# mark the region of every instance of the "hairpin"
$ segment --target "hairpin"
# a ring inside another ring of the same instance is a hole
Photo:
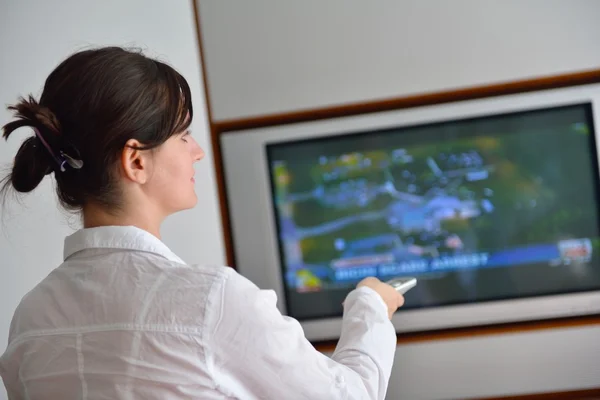
[[[77,159],[60,150],[58,157],[43,137],[38,129],[32,126],[34,132],[37,137],[41,142],[58,165],[61,172],[63,172],[66,170],[65,165],[69,165],[72,169],[81,169],[83,166],[83,162],[81,159]],[[72,149],[77,152],[75,148]]]

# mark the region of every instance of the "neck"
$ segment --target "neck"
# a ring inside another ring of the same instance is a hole
[[[124,211],[120,210],[116,212],[109,211],[100,206],[90,204],[85,207],[83,211],[83,224],[84,228],[91,228],[105,226],[134,226],[150,233],[160,239],[160,227],[164,218],[156,217],[157,213],[149,212],[149,210],[143,210],[139,208],[129,211]]]

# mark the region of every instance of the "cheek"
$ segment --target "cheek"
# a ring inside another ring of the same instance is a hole
[[[185,148],[181,147],[179,142],[169,143],[170,147],[165,147],[154,159],[154,169],[150,184],[148,189],[152,192],[151,196],[167,207],[175,209],[186,208],[192,200],[195,195],[195,186],[192,180],[194,173],[193,163],[187,153]]]
[[[169,192],[176,190],[177,186],[180,185],[183,178],[183,172],[176,162],[169,160],[164,160],[153,172],[151,179],[151,185],[155,191],[163,191],[162,195],[169,195]]]
[[[191,189],[194,185],[192,180],[194,173],[193,165],[186,161],[186,157],[178,156],[180,157],[175,157],[168,163],[164,165],[164,169],[161,178],[165,187],[169,187],[172,192],[177,192],[180,196]]]

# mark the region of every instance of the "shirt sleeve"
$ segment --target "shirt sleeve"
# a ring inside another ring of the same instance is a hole
[[[215,308],[214,322],[208,342],[210,368],[219,390],[229,396],[246,399],[370,399],[384,400],[386,393],[396,348],[396,333],[387,315],[387,307],[378,294],[370,288],[362,288],[352,291],[345,300],[341,338],[331,358],[316,350],[306,338],[300,324],[294,319],[282,315],[276,306],[276,296],[273,291],[261,290],[247,279],[232,271],[222,286],[220,306]]]

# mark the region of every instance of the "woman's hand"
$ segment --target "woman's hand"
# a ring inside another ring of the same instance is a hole
[[[362,280],[357,286],[359,288],[365,286],[370,288],[374,290],[379,294],[386,304],[388,309],[388,317],[391,319],[396,310],[401,307],[404,303],[404,299],[403,295],[399,293],[391,286],[385,283],[374,277],[369,277]]]

